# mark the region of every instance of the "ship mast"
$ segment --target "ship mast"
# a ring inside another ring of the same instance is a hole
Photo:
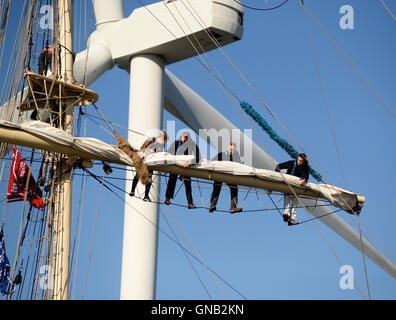
[[[70,252],[70,245],[72,186],[72,170],[65,170],[66,164],[66,160],[63,156],[60,160],[60,164],[57,169],[59,178],[57,188],[55,206],[54,224],[56,243],[54,247],[54,264],[53,266],[54,278],[52,298],[56,300],[67,300],[69,296],[69,286],[70,274],[69,270]],[[73,48],[72,28],[73,24],[73,0],[58,0],[59,24],[59,40],[61,80],[70,84],[72,83],[73,58],[72,54]],[[73,101],[68,101],[68,99],[60,99],[59,108],[61,124],[63,123],[63,128],[68,134],[73,134]]]

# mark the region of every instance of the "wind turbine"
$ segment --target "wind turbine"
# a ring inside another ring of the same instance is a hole
[[[76,56],[73,69],[73,76],[79,82],[89,86],[105,72],[116,65],[130,73],[129,127],[135,131],[152,134],[152,130],[161,128],[163,107],[197,133],[203,128],[226,129],[230,131],[238,129],[212,106],[165,68],[167,64],[174,63],[197,55],[189,42],[194,35],[204,47],[204,51],[208,51],[216,48],[213,42],[209,41],[205,32],[210,30],[220,45],[225,45],[241,39],[243,32],[243,7],[233,0],[168,0],[135,9],[129,17],[124,18],[122,0],[93,0],[96,22],[96,29],[90,36],[87,49]],[[158,204],[139,201],[127,195],[125,201],[123,251],[120,299],[154,299],[155,293],[156,254],[157,250],[157,229],[134,211],[141,213],[156,226],[158,219]],[[361,242],[359,234],[335,214],[331,214],[331,208],[320,205],[314,206],[316,200],[302,199],[303,203],[315,217],[324,216],[320,220],[386,271],[396,278],[396,267],[373,246],[364,239]],[[244,150],[247,144],[251,146],[252,166],[265,169],[274,169],[276,162],[267,152],[252,142],[249,137],[239,131],[240,149]],[[142,137],[131,132],[127,135],[129,141],[136,149],[142,144]],[[131,180],[131,173],[127,173],[127,182]],[[130,187],[128,182],[126,186],[128,194]],[[153,198],[154,202],[158,202],[158,198]],[[154,186],[159,191],[159,185]]]
[[[164,99],[164,73],[165,65],[183,60],[196,55],[189,42],[189,37],[193,36],[199,41],[206,38],[205,32],[211,31],[218,37],[218,41],[223,45],[239,40],[243,34],[242,19],[243,11],[241,5],[231,0],[191,0],[185,3],[181,1],[164,1],[135,9],[129,17],[123,18],[122,1],[93,0],[97,30],[90,36],[88,49],[77,55],[74,65],[74,76],[77,81],[89,85],[104,72],[116,65],[130,72],[129,127],[136,131],[152,135],[154,129],[161,130]],[[121,299],[153,299],[155,295],[155,282],[157,243],[158,200],[158,195],[153,198],[153,203],[143,203],[127,196],[124,217],[124,230],[121,287]],[[139,148],[142,143],[142,137],[130,132],[127,138],[134,147]],[[214,49],[215,45],[211,42],[206,41],[205,52]],[[149,223],[134,211],[141,213],[154,224]],[[193,16],[190,10],[196,11],[199,15],[199,20]],[[132,177],[132,173],[127,173],[127,179]],[[159,184],[153,186],[159,191]],[[128,182],[126,188],[130,189]]]

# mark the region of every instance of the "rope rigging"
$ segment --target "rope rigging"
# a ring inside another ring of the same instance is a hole
[[[204,264],[197,256],[192,253],[186,248],[179,243],[174,239],[158,225],[152,221],[127,202],[110,187],[111,186],[116,188],[122,190],[123,194],[127,192],[125,190],[118,187],[111,183],[107,182],[103,182],[103,186],[132,209],[144,219],[146,220],[156,228],[169,239],[173,242],[193,258],[201,264]],[[243,299],[247,299],[246,297],[226,281],[217,273],[215,271],[205,264],[207,268],[217,277],[233,290],[239,294]],[[84,168],[82,169],[98,182],[102,185],[102,182],[99,177],[88,170],[88,169]]]
[[[323,181],[320,176],[321,175],[317,176],[320,177],[318,181]],[[304,2],[301,0],[301,5],[304,5]],[[313,175],[315,175],[314,173]],[[237,2],[237,1],[236,0],[236,2]],[[216,76],[216,78],[217,78],[217,77]]]
[[[124,193],[126,193],[126,191],[124,189],[117,186],[107,181],[108,178],[106,176],[106,181],[104,182],[100,181],[100,183],[103,183],[103,186],[110,190],[111,189],[115,188],[118,189]],[[252,211],[250,212],[259,211],[265,211],[262,209],[260,210],[247,210],[246,212]],[[246,199],[251,190],[248,190],[246,194],[245,199]],[[118,167],[113,167],[114,170],[114,168],[118,169],[122,169]],[[158,174],[158,176],[163,176],[163,174]],[[204,182],[208,183],[210,182],[202,181],[200,182]],[[32,152],[32,155],[36,153],[34,152]],[[202,206],[202,208],[205,208],[205,206]],[[86,172],[88,173],[89,171],[87,170]],[[100,180],[101,180],[99,177],[97,178]],[[175,240],[174,240],[174,241],[178,242]],[[197,182],[199,181],[198,179]],[[36,161],[38,161],[37,159]],[[124,168],[123,170],[125,170]],[[257,190],[256,191],[257,193]],[[279,208],[278,209],[279,211]]]
[[[245,210],[242,212],[247,213],[270,211],[285,209],[284,207],[280,207],[275,204],[271,197],[270,197],[274,205],[274,208],[265,207],[261,209],[253,209]],[[121,178],[105,177],[105,180],[108,185],[116,189],[125,194],[129,193],[122,187],[120,187],[113,183],[107,180],[110,179],[114,179],[122,181],[126,181],[126,178]],[[190,179],[198,184],[197,188],[202,195],[201,188],[198,183],[206,183],[212,185],[212,183],[208,181],[199,179]],[[309,208],[314,208],[322,206],[328,206],[328,204],[317,204],[310,206],[304,206],[304,207]],[[172,202],[172,205],[184,208],[188,208],[188,206],[183,204],[179,203]],[[168,174],[161,173],[153,173],[153,176],[158,177],[164,177]],[[244,199],[245,200],[252,191],[250,186],[246,192]],[[197,206],[197,209],[209,209],[209,207],[205,205]],[[229,213],[229,210],[216,209],[215,211],[225,213]],[[85,171],[91,175],[91,177],[95,177],[99,178],[91,172],[90,173],[87,169],[81,168]],[[137,198],[144,201],[142,195],[133,195],[133,197]],[[153,203],[164,205],[163,201],[150,201]],[[184,182],[179,185],[178,189],[175,194],[175,198],[182,186]],[[257,198],[259,193],[256,188],[254,188]],[[111,166],[111,168],[116,169],[122,169],[115,166]],[[270,196],[271,192],[263,192],[269,196]],[[341,209],[331,212],[334,213],[341,211]],[[320,218],[319,216],[315,218],[310,220],[315,220]],[[299,196],[299,198],[306,198],[303,196]],[[304,208],[301,206],[297,206],[297,208]],[[284,196],[280,192],[279,196]],[[326,214],[325,216],[330,214]],[[240,191],[243,192],[243,190]]]
[[[285,150],[290,154],[294,154],[294,159],[296,156],[297,151],[287,142],[287,141],[283,139],[274,131],[272,129],[268,124],[250,105],[245,102],[241,102],[240,105],[243,109],[245,108],[241,105],[244,105],[246,109],[249,109],[249,105],[251,110],[249,111],[253,114],[256,114],[256,118],[259,119],[261,118],[264,127],[266,127],[269,132],[268,134],[274,136],[273,140],[277,141],[279,145],[283,145]],[[99,114],[100,114],[101,118],[107,125],[110,128],[111,132],[115,132],[115,131],[111,125],[117,125],[113,123],[105,119],[105,118],[98,108],[97,108],[95,104],[94,105],[94,106]],[[322,179],[321,175],[311,168],[309,168],[313,171],[311,173],[315,178],[316,180],[321,181],[322,181]],[[269,210],[277,210],[280,214],[280,210],[285,208],[280,208],[273,202],[275,209],[266,209]],[[286,0],[278,6],[273,8],[265,9],[262,10],[272,10],[277,8],[285,4],[288,0]],[[305,221],[301,221],[300,224],[317,219],[322,218],[320,217],[316,217]],[[185,252],[185,248],[181,246],[181,245],[178,239],[176,239],[177,245],[183,249],[183,252]],[[243,212],[245,212],[265,211],[261,209],[259,210],[247,210]],[[172,203],[176,206],[186,207],[188,207],[181,204]],[[323,216],[323,217],[339,211],[341,210],[337,210],[324,215]],[[206,205],[204,204],[203,203],[202,207],[197,207],[199,208],[208,209]],[[247,197],[250,191],[250,189],[246,194],[246,195],[244,199],[245,201]],[[223,210],[217,210],[216,211],[223,212],[227,212],[229,211]],[[86,113],[84,114],[90,117],[95,117],[92,115],[90,115]],[[249,114],[256,122],[258,122],[254,117]],[[198,184],[198,189],[201,193],[201,189],[199,185]],[[273,201],[269,193],[268,195],[272,202]],[[197,179],[196,182],[199,183],[200,179]],[[120,188],[118,188],[124,192],[125,192],[125,190]],[[101,183],[105,186],[103,183],[104,183],[102,179]],[[258,198],[257,189],[256,190],[255,188],[257,196]],[[208,291],[207,293],[210,298],[210,295]],[[314,174],[317,174],[317,177],[314,176]],[[237,3],[239,1],[233,0]],[[162,174],[158,174],[159,177]],[[161,202],[157,202],[161,204],[163,203]],[[189,253],[187,254],[191,255],[193,254]],[[195,257],[193,258],[197,259],[199,258]],[[248,114],[248,112],[244,111]],[[83,115],[83,113],[79,114]],[[88,171],[84,172],[88,173]],[[217,77],[216,74],[215,77]],[[108,179],[107,176],[106,179]],[[203,182],[203,180],[200,181]]]
[[[249,6],[240,2],[241,1],[235,0],[233,1],[235,2],[246,8],[253,10],[260,11],[269,11],[277,9],[281,7],[289,1],[287,0],[285,0],[281,3],[280,4],[273,7],[266,8],[260,7],[255,7]]]
[[[284,139],[279,136],[272,128],[264,118],[248,103],[243,101],[239,104],[245,112],[265,131],[266,131],[269,136],[273,140],[283,149],[294,159],[297,159],[299,152],[291,145]],[[318,181],[323,181],[322,176],[317,172],[309,165],[310,172],[313,177]]]
[[[340,47],[326,30],[320,23],[307,8],[307,7],[301,4],[300,0],[296,0],[299,5],[306,15],[311,19],[314,24],[323,35],[330,44],[334,47],[337,52],[351,68],[357,76],[361,79],[364,84],[380,103],[384,106],[394,119],[396,119],[396,112],[392,106],[387,103],[380,93],[367,78],[363,73],[358,67]]]
[[[112,191],[110,192],[114,193],[114,190],[112,190],[112,187],[117,189],[124,193],[124,194],[127,193],[124,189],[117,186],[107,181],[104,184],[103,182],[104,187]],[[102,182],[99,177],[92,173],[88,170],[86,170],[91,176],[92,177],[100,183],[102,183]],[[323,217],[315,217],[317,218],[312,218],[306,221],[303,221],[300,223],[313,222],[313,219],[314,220],[322,218]],[[337,212],[339,212],[337,210],[322,216],[324,217]],[[172,240],[173,242],[177,242],[176,240]],[[118,197],[121,199],[121,198],[119,195]],[[136,210],[134,207],[133,209],[136,211]],[[331,248],[330,244],[328,243],[330,247]],[[159,230],[161,231],[160,227]],[[332,251],[334,252],[333,248]],[[337,253],[336,256],[338,257]],[[359,289],[358,285],[357,288]],[[326,242],[328,242],[327,239]]]

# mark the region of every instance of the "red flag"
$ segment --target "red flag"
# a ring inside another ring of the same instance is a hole
[[[23,201],[25,194],[25,190],[29,169],[26,163],[17,149],[14,145],[13,152],[12,163],[9,180],[7,194],[7,202]],[[42,209],[44,208],[44,203],[42,199],[42,192],[36,182],[31,173],[30,174],[27,198],[30,202],[30,204],[37,208]]]

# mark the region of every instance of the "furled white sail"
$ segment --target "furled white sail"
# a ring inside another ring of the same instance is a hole
[[[261,188],[271,191],[277,191],[285,193],[324,199],[328,201],[334,206],[348,212],[356,211],[364,202],[364,198],[352,192],[328,185],[308,183],[303,186],[299,184],[300,178],[271,170],[255,168],[247,165],[228,161],[214,161],[204,160],[187,168],[183,168],[186,162],[193,162],[194,156],[184,155],[173,155],[166,152],[144,155],[146,164],[151,169],[161,171],[187,175],[195,177],[246,186]],[[84,159],[95,159],[121,163],[133,167],[133,161],[120,149],[95,138],[75,137],[62,130],[40,121],[31,121],[19,124],[4,121],[0,121],[0,128],[6,128],[26,132],[48,143],[46,150],[51,151],[57,151],[56,146],[68,147],[70,154],[77,155]],[[66,149],[60,152],[68,153]],[[0,140],[3,140],[0,133]]]
[[[187,169],[183,167],[186,162],[193,162],[195,156],[183,155],[179,155],[175,156],[165,152],[161,152],[147,155],[145,161],[148,167],[161,171],[169,171],[165,167],[171,165],[177,166],[173,173],[178,173],[182,174],[188,170],[187,174],[196,177],[252,187],[262,188],[271,191],[277,191],[291,194],[295,193],[298,195],[324,199],[330,202],[334,206],[348,212],[356,211],[364,202],[364,197],[352,192],[333,186],[323,184],[307,183],[303,186],[300,185],[300,178],[271,170],[256,168],[236,162],[226,161],[214,161],[204,160]]]

